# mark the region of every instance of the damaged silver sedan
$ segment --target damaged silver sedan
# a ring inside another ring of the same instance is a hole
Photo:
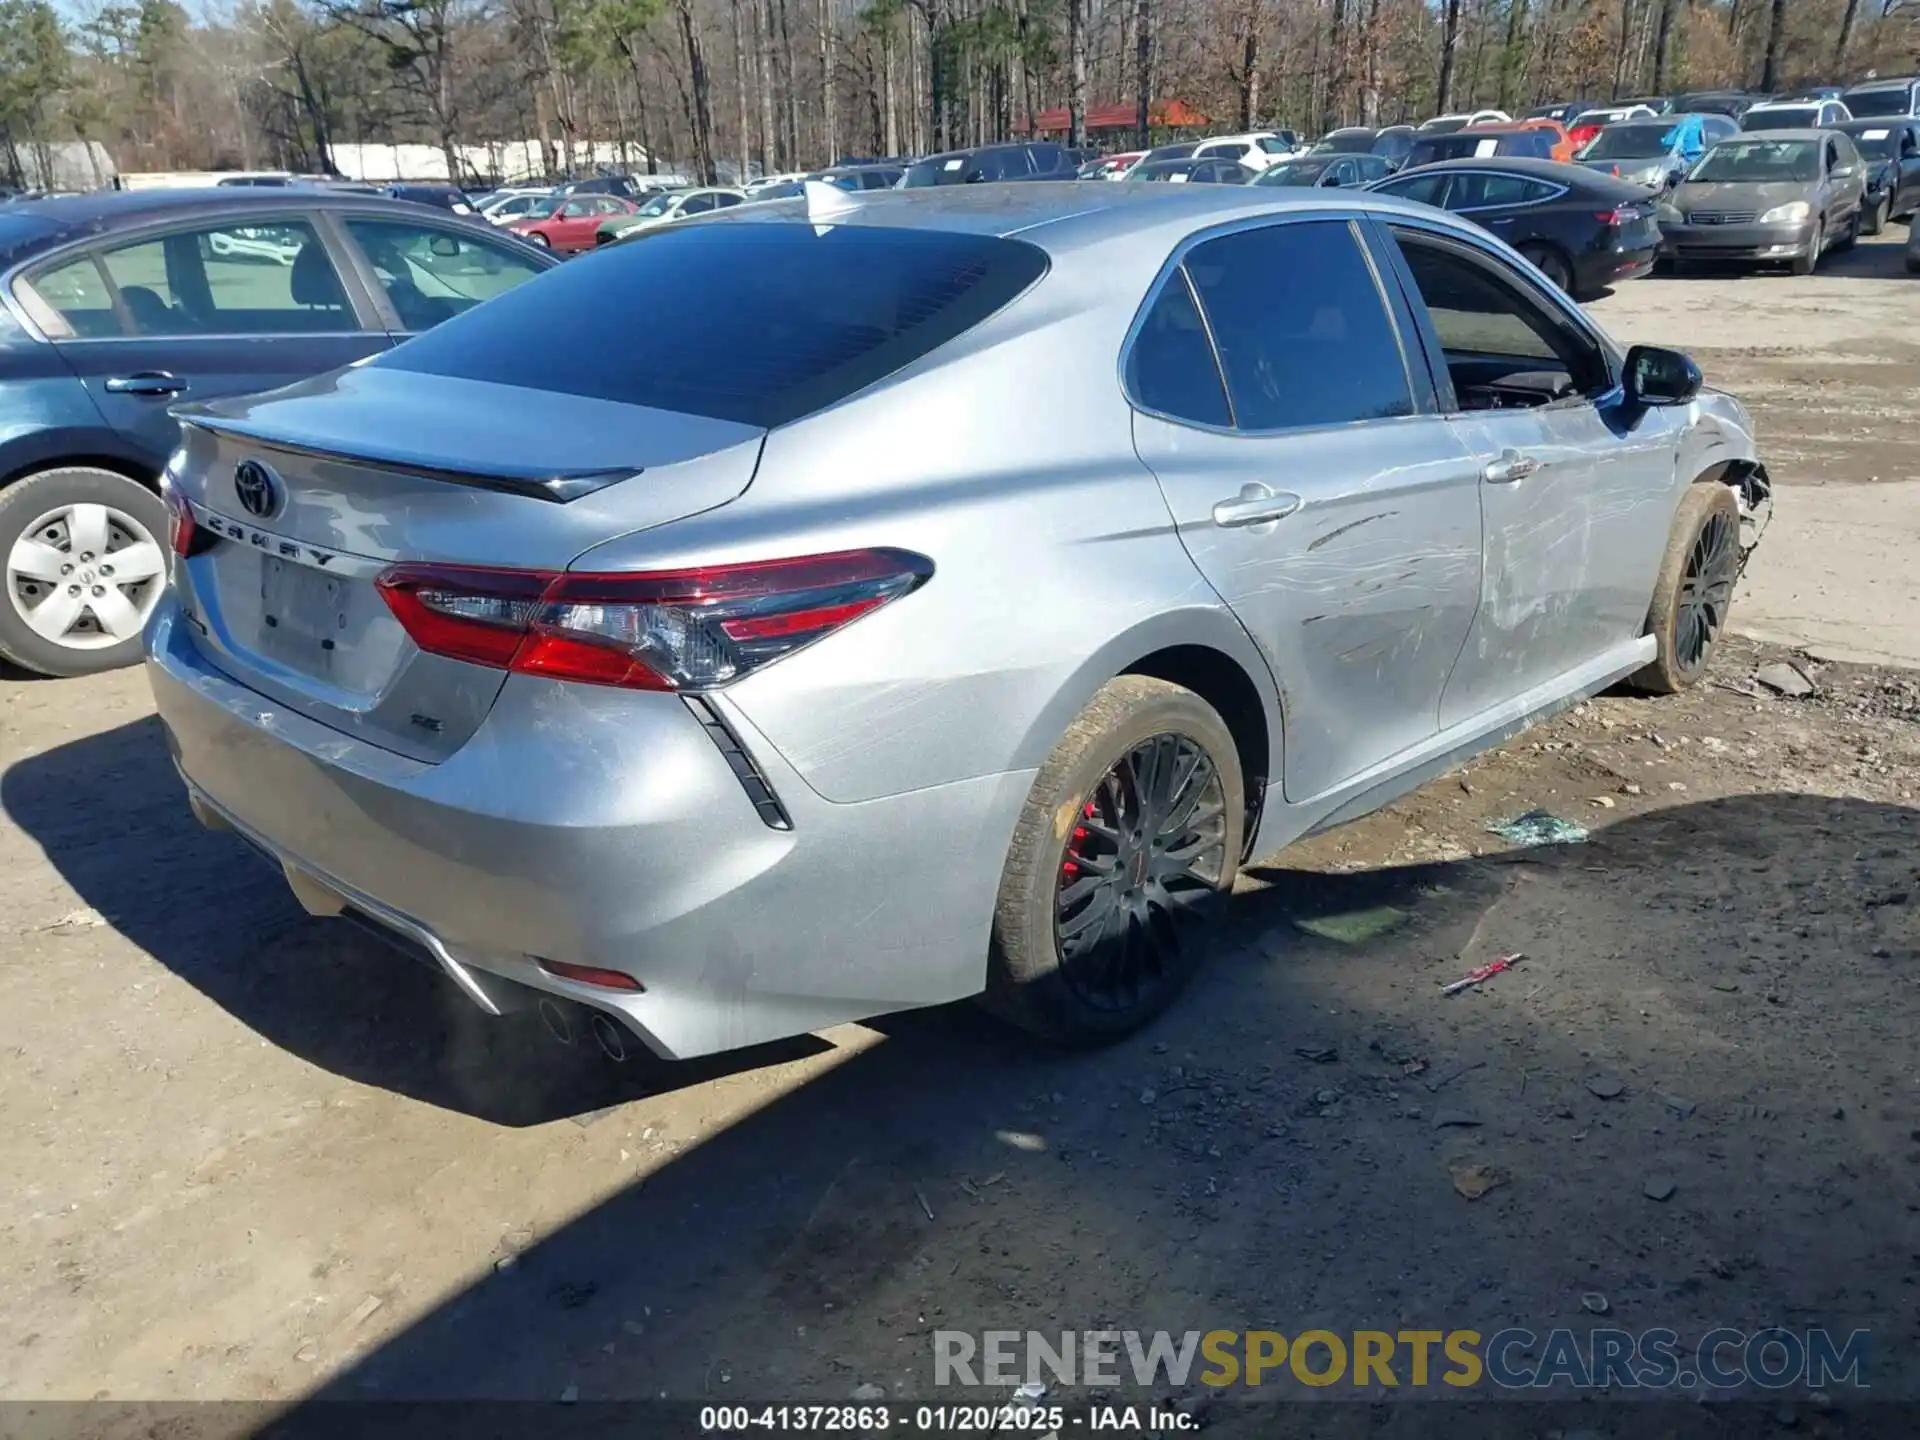
[[[267,396],[191,410],[167,481],[178,561],[149,638],[151,679],[197,814],[241,831],[280,864],[309,909],[350,916],[427,957],[482,1008],[586,1007],[605,1046],[688,1056],[972,994],[1040,1034],[1074,1042],[1125,1033],[1171,1001],[1202,954],[1195,932],[1248,857],[1373,810],[1456,762],[1617,680],[1668,693],[1703,675],[1769,491],[1746,413],[1673,350],[1617,347],[1522,258],[1478,228],[1427,207],[1338,191],[1038,184],[807,196],[746,208],[584,257],[358,367]]]

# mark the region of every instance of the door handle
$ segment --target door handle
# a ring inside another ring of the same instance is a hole
[[[1492,484],[1510,484],[1519,482],[1534,473],[1539,467],[1538,461],[1513,449],[1507,449],[1483,467],[1482,477],[1485,482]]]
[[[1264,484],[1250,483],[1243,487],[1238,497],[1216,503],[1211,511],[1214,524],[1226,528],[1247,527],[1280,520],[1297,511],[1303,503],[1299,495],[1288,493],[1277,493]]]
[[[104,387],[108,393],[147,396],[166,396],[186,392],[190,383],[165,371],[149,371],[126,376],[118,376],[107,379]]]

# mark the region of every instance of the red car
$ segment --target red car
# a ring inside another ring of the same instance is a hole
[[[575,194],[557,199],[543,212],[536,212],[514,220],[504,227],[537,245],[549,247],[557,252],[569,253],[594,248],[597,226],[612,216],[633,214],[638,207],[622,197],[600,194]]]

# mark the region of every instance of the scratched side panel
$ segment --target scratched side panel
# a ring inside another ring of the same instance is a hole
[[[1455,427],[1483,461],[1512,450],[1536,461],[1539,468],[1520,482],[1483,486],[1486,565],[1480,609],[1441,707],[1441,725],[1460,723],[1521,692],[1572,672],[1644,633],[1648,604],[1677,499],[1674,437],[1684,412],[1653,410],[1633,416],[1585,405],[1477,413],[1454,418]]]
[[[1438,702],[1475,612],[1480,589],[1481,539],[1476,465],[1455,433],[1440,418],[1420,417],[1274,436],[1218,435],[1139,414],[1135,419],[1135,447],[1159,480],[1187,551],[1261,646],[1280,688],[1285,728],[1284,790],[1288,802],[1304,801],[1436,733]],[[1250,484],[1301,497],[1301,507],[1282,521],[1242,528],[1221,527],[1212,520],[1212,507]]]

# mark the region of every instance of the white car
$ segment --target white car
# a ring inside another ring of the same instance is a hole
[[[208,233],[208,245],[211,253],[222,258],[260,260],[287,266],[293,265],[302,246],[301,233],[284,226],[242,226],[229,230],[218,230]]]
[[[690,190],[657,194],[644,201],[634,214],[610,217],[596,232],[596,245],[603,244],[635,231],[659,227],[686,218],[736,206],[751,197],[738,190],[726,187],[704,187]]]
[[[750,196],[761,190],[774,186],[787,184],[803,180],[808,172],[785,172],[763,176],[750,181],[740,188],[743,194]]]
[[[496,193],[481,209],[480,214],[493,225],[500,226],[535,214],[550,206],[555,192],[551,188],[506,190]]]
[[[1584,128],[1596,131],[1618,122],[1658,117],[1651,107],[1644,105],[1630,105],[1597,108],[1581,112],[1566,126],[1570,134]],[[1576,135],[1576,143],[1581,143]]]
[[[1449,133],[1473,125],[1493,123],[1510,123],[1513,117],[1501,110],[1488,108],[1469,112],[1456,112],[1433,117],[1417,127],[1421,133]]]
[[[1191,158],[1196,159],[1214,158],[1233,161],[1257,172],[1273,164],[1298,154],[1302,148],[1299,135],[1292,131],[1262,131],[1243,134],[1209,138],[1197,147]]]
[[[1784,129],[1815,129],[1832,127],[1851,122],[1854,118],[1848,106],[1842,102],[1833,100],[1808,100],[1804,101],[1770,101],[1757,104],[1743,114],[1739,126],[1745,131]]]

